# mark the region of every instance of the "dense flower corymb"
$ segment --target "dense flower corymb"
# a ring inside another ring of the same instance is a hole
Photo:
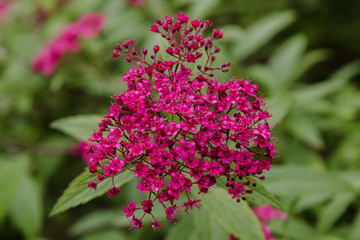
[[[248,79],[233,78],[223,83],[215,76],[214,71],[227,72],[231,63],[227,62],[218,67],[214,66],[215,56],[221,50],[213,44],[215,40],[223,37],[223,33],[215,28],[209,38],[203,35],[204,30],[211,25],[210,21],[191,20],[184,13],[178,13],[176,19],[170,15],[158,20],[149,30],[159,34],[169,42],[169,46],[162,50],[157,44],[150,50],[143,48],[140,53],[135,48],[135,40],[130,40],[116,46],[112,56],[116,59],[121,56],[125,57],[125,61],[137,64],[136,68],[131,69],[122,77],[128,87],[127,91],[116,95],[107,115],[89,140],[95,143],[95,147],[88,147],[86,152],[91,155],[88,162],[89,172],[99,175],[98,182],[88,185],[94,189],[104,178],[112,178],[123,170],[132,171],[137,179],[139,192],[146,194],[147,199],[137,206],[132,201],[123,209],[135,228],[143,227],[142,220],[145,215],[149,215],[155,219],[151,226],[154,230],[161,225],[152,213],[152,209],[155,204],[161,204],[169,221],[174,221],[180,211],[186,211],[199,206],[199,200],[192,199],[189,193],[190,189],[197,189],[197,193],[207,193],[218,181],[220,177],[225,179],[229,194],[238,201],[245,198],[244,194],[252,192],[248,184],[256,185],[248,177],[253,176],[262,178],[261,174],[270,168],[275,152],[275,143],[272,139],[270,126],[267,121],[271,115],[263,109],[264,103],[262,97],[256,95],[259,88]],[[115,196],[118,192],[114,184],[109,191],[109,196]],[[183,193],[188,200],[179,204],[179,197]],[[134,215],[141,212],[138,218]]]

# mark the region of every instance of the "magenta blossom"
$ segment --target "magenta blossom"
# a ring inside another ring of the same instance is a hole
[[[142,218],[147,214],[154,220],[150,227],[156,230],[160,225],[153,213],[153,206],[157,204],[163,207],[168,220],[173,222],[179,212],[201,207],[199,199],[190,199],[190,190],[203,194],[207,194],[220,178],[224,179],[229,194],[237,201],[246,200],[245,195],[251,193],[252,177],[262,178],[263,171],[269,170],[276,152],[276,143],[271,136],[271,127],[268,122],[270,114],[265,111],[263,97],[257,95],[260,88],[249,79],[232,78],[225,82],[220,81],[215,73],[227,72],[230,65],[228,61],[216,67],[216,56],[221,50],[213,43],[224,36],[220,30],[214,30],[208,38],[204,34],[205,29],[212,25],[210,21],[191,20],[183,13],[178,13],[176,17],[167,15],[164,19],[157,19],[155,24],[150,27],[150,31],[160,35],[169,43],[165,48],[156,45],[150,50],[144,48],[140,51],[136,49],[134,40],[126,40],[121,44],[117,44],[112,54],[114,60],[123,57],[126,62],[130,62],[137,65],[121,77],[127,84],[127,90],[114,96],[109,112],[99,124],[99,128],[89,140],[97,146],[89,152],[91,157],[88,162],[89,172],[114,180],[111,190],[115,188],[114,176],[124,171],[131,171],[138,182],[137,189],[147,197],[138,209],[132,201],[123,209],[128,217],[133,216],[132,224],[134,228],[142,227]],[[181,203],[180,195],[185,195],[187,199]],[[135,217],[139,212],[141,217]]]
[[[11,6],[9,1],[4,1],[0,0],[0,25],[4,20],[7,16],[8,16],[10,12],[10,8]]]
[[[33,58],[31,61],[31,66],[33,70],[40,73],[44,75],[51,75],[55,70],[61,58],[65,53],[72,52],[79,52],[81,47],[79,41],[80,38],[93,38],[97,36],[103,29],[105,20],[105,16],[101,13],[88,13],[83,15],[74,23],[69,24],[64,26],[63,27],[58,35],[46,43]]]
[[[262,227],[263,232],[266,240],[275,240],[275,238],[269,234],[271,234],[271,229],[265,224],[272,221],[276,218],[280,219],[284,221],[287,219],[287,214],[279,210],[273,208],[269,205],[267,204],[262,206],[253,208],[252,210],[255,215],[259,218],[260,224]]]

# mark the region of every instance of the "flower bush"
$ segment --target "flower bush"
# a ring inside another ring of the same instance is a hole
[[[276,143],[271,136],[271,127],[268,122],[270,115],[264,108],[265,103],[262,96],[258,96],[259,87],[247,79],[239,79],[235,77],[224,83],[220,82],[214,72],[228,72],[229,62],[216,67],[216,54],[221,51],[213,42],[223,37],[222,31],[214,29],[210,37],[205,37],[204,31],[212,25],[210,21],[191,20],[184,13],[177,13],[177,19],[168,15],[162,20],[158,18],[150,30],[168,41],[169,46],[162,50],[157,44],[150,50],[143,48],[140,54],[135,48],[135,40],[129,40],[117,45],[113,53],[113,58],[125,57],[125,61],[136,65],[121,77],[127,84],[127,90],[114,96],[109,112],[99,124],[99,128],[89,140],[95,144],[86,148],[86,153],[91,155],[88,162],[88,170],[98,176],[98,181],[91,181],[88,186],[96,190],[99,183],[108,178],[113,178],[113,186],[107,191],[110,198],[119,195],[120,188],[115,187],[114,176],[126,169],[133,172],[135,178],[139,179],[138,189],[148,197],[138,206],[131,200],[124,209],[127,218],[132,217],[133,228],[143,228],[142,219],[147,213],[154,218],[150,226],[155,230],[161,225],[152,213],[152,209],[155,203],[163,205],[168,221],[174,221],[180,211],[186,211],[199,206],[200,200],[195,198],[189,193],[192,189],[199,194],[206,194],[218,181],[220,177],[224,178],[230,195],[238,202],[246,199],[246,193],[251,193],[250,185],[257,185],[250,177],[263,178],[262,174],[264,170],[269,170],[274,156]],[[178,202],[180,194],[186,194],[187,201],[180,203]],[[134,213],[141,212],[137,218]]]

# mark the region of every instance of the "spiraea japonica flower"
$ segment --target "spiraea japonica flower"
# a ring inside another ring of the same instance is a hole
[[[271,128],[268,122],[270,115],[264,108],[263,97],[256,95],[260,88],[248,79],[233,78],[223,83],[219,81],[215,73],[227,72],[230,63],[226,62],[219,66],[215,66],[216,55],[221,51],[213,42],[223,37],[222,31],[214,29],[208,38],[204,34],[204,30],[211,26],[211,21],[190,20],[184,13],[180,13],[175,17],[167,16],[162,20],[158,18],[150,30],[167,40],[169,45],[165,48],[156,45],[151,49],[136,50],[134,39],[116,45],[112,55],[114,59],[122,58],[136,66],[121,77],[127,84],[127,90],[114,96],[109,112],[99,124],[99,128],[89,140],[94,142],[94,147],[88,147],[86,151],[91,155],[88,162],[89,172],[98,175],[98,181],[89,183],[89,187],[96,189],[104,178],[113,178],[124,170],[131,171],[138,180],[137,189],[148,198],[140,203],[130,201],[124,209],[127,218],[131,218],[133,228],[142,228],[142,218],[148,214],[154,219],[150,226],[155,230],[161,225],[152,213],[153,205],[158,204],[163,206],[167,219],[173,222],[179,212],[200,207],[200,200],[190,194],[190,190],[198,194],[206,194],[222,177],[225,181],[228,192],[236,201],[244,200],[247,193],[251,193],[250,184],[255,186],[250,177],[263,178],[262,174],[264,170],[269,170],[275,153],[275,143],[271,136]],[[111,197],[117,195],[121,190],[114,185],[108,193]],[[182,193],[186,198],[186,202],[179,202],[179,197]]]
[[[104,28],[105,18],[104,14],[99,12],[93,13],[87,13],[81,16],[76,22],[68,24],[63,26],[59,34],[52,39],[49,40],[36,54],[31,61],[31,66],[33,70],[40,73],[44,75],[49,75],[53,74],[55,70],[63,55],[69,52],[79,52],[81,48],[80,39],[83,38],[87,39],[96,37]]]
[[[273,208],[269,205],[267,204],[265,205],[253,208],[253,212],[258,218],[264,234],[265,236],[265,240],[276,240],[274,239],[276,238],[269,234],[271,234],[271,230],[269,226],[267,226],[267,223],[269,223],[275,219],[276,218],[277,218],[284,221],[287,219],[287,214],[279,210]]]

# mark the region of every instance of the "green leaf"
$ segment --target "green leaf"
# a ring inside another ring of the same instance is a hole
[[[294,102],[292,96],[287,94],[276,94],[276,95],[268,99],[267,104],[267,106],[269,106],[268,110],[269,112],[272,116],[270,119],[270,124],[277,124],[281,122],[288,114],[292,107]]]
[[[303,195],[305,196],[309,194],[323,194],[328,193],[332,194],[336,193],[353,192],[357,191],[349,184],[345,181],[338,177],[337,175],[330,172],[321,171],[308,168],[298,165],[288,165],[286,166],[273,166],[271,170],[264,175],[266,175],[266,179],[263,183],[266,188],[271,192],[277,195],[285,196],[295,191],[299,196]]]
[[[201,209],[198,211],[195,210],[191,212],[191,216],[185,216],[186,218],[191,217],[195,218],[194,219],[194,224],[197,230],[197,239],[200,240],[210,240],[227,239],[229,235],[222,226],[218,224],[214,218],[212,218],[207,208],[204,209]]]
[[[240,60],[244,59],[252,54],[258,50],[270,40],[277,34],[292,22],[294,21],[295,17],[293,12],[289,11],[283,11],[285,12],[280,12],[269,15],[261,19],[253,24],[247,29],[243,39],[239,39],[235,49],[234,50],[234,55]]]
[[[311,239],[315,236],[315,232],[312,226],[311,226],[307,223],[306,222],[299,219],[291,218],[286,221],[287,222],[280,221],[276,221],[276,220],[270,223],[269,226],[271,228],[272,232],[280,235],[289,236],[285,239],[300,240]],[[284,224],[285,226],[285,232],[284,229]]]
[[[197,240],[197,232],[195,227],[194,226],[194,220],[192,217],[188,217],[185,219],[183,219],[170,229],[170,230],[165,238],[167,240],[185,240],[183,239],[190,240]]]
[[[102,239],[107,240],[105,239],[112,240],[128,240],[132,239],[131,237],[119,231],[113,230],[106,230],[108,231],[104,231],[92,234],[91,235],[80,238],[80,240],[97,240]]]
[[[324,148],[324,142],[321,136],[321,134],[320,130],[316,124],[316,120],[314,120],[310,117],[306,115],[306,113],[300,114],[302,113],[291,114],[289,121],[287,123],[287,127],[294,136],[299,140],[306,144],[310,147],[314,149],[320,149]]]
[[[246,197],[248,201],[255,205],[259,205],[268,204],[272,205],[274,207],[284,211],[284,210],[279,200],[262,185],[259,182],[252,178],[251,181],[256,182],[256,186],[255,187],[250,184],[248,187],[252,189],[254,191],[250,194],[247,194]]]
[[[17,193],[13,199],[11,205],[9,213],[12,220],[16,225],[24,234],[28,239],[38,236],[41,230],[43,213],[43,208],[41,192],[38,185],[34,179],[26,175],[22,178],[22,182],[19,188]]]
[[[128,224],[128,219],[123,215],[123,211],[115,210],[99,210],[90,213],[73,224],[70,229],[69,232],[71,236],[77,236],[87,234],[100,229],[109,228],[116,228],[121,227],[118,225]]]
[[[307,209],[315,208],[317,206],[323,203],[328,200],[332,197],[332,194],[328,192],[324,192],[326,193],[319,194],[303,195],[298,201],[296,207],[296,212],[299,213]]]
[[[70,230],[70,234],[75,237],[81,235],[101,229],[112,227],[115,228],[130,228],[129,221],[131,220],[125,217],[123,210],[100,210],[98,211],[92,212],[81,219],[71,226]],[[153,214],[158,221],[162,223],[167,221],[165,212],[163,206],[160,204],[155,204],[152,210]],[[149,225],[154,219],[148,215],[143,218],[142,222],[145,225]],[[136,203],[137,206],[140,206],[140,203]],[[129,196],[126,197],[129,198]]]
[[[286,163],[302,165],[319,169],[325,169],[324,161],[317,151],[312,148],[306,146],[299,141],[293,138],[289,138],[288,136],[281,135],[275,137],[279,142],[278,147],[281,154],[282,158]]]
[[[96,181],[98,177],[86,171],[77,177],[71,182],[69,186],[64,192],[50,212],[50,216],[53,216],[69,209],[70,208],[89,202],[89,201],[106,193],[108,189],[112,187],[112,179],[108,178],[102,181],[98,186],[98,190],[93,190],[88,187],[88,183],[91,181]],[[117,174],[114,178],[116,188],[119,187],[130,181],[133,177],[132,172],[126,170],[121,172]]]
[[[210,15],[209,13],[213,11],[218,6],[219,2],[219,0],[199,0],[197,1],[191,1],[192,4],[188,12],[190,17],[195,18],[195,17],[201,19],[205,18]]]
[[[329,51],[327,50],[322,49],[318,49],[306,53],[304,56],[301,60],[299,65],[296,69],[293,75],[293,80],[295,80],[302,76],[308,70],[313,66],[318,63],[325,60],[329,57]]]
[[[78,116],[73,116],[59,119],[52,122],[49,126],[53,128],[63,132],[73,137],[78,140],[88,140],[93,132],[98,127],[98,123],[103,119],[103,117],[99,115],[76,115]]]
[[[353,193],[343,193],[339,194],[336,194],[333,198],[331,202],[327,205],[320,215],[320,216],[317,223],[317,229],[321,232],[326,232],[330,230],[334,224],[344,213],[348,207],[356,197],[357,196]]]
[[[345,240],[345,239],[338,236],[326,234],[327,235],[323,235],[317,236],[311,240]]]
[[[249,207],[246,202],[237,203],[224,189],[220,188],[211,189],[208,194],[202,196],[202,206],[209,211],[210,216],[228,232],[239,238],[243,240],[263,240],[264,238],[260,225],[258,220]]]
[[[353,240],[357,240],[360,239],[360,208],[357,213],[353,224],[352,227],[351,231],[349,235],[349,239]]]
[[[317,101],[338,91],[344,88],[344,87],[349,81],[353,77],[360,71],[360,61],[356,61],[346,65],[339,70],[334,73],[328,80],[324,81],[318,83],[303,87],[295,91],[294,90],[294,95],[297,100],[300,104],[305,105]]]
[[[296,80],[293,76],[299,65],[306,48],[306,38],[301,35],[297,35],[289,39],[278,48],[271,57],[269,61],[269,65],[272,71],[276,76],[276,82],[272,83],[278,88],[277,91],[282,91],[286,90],[293,81]]]
[[[276,94],[280,95],[279,94],[276,83],[277,79],[276,73],[273,72],[267,65],[255,64],[254,65],[249,67],[249,71],[251,76],[253,77],[257,84],[261,84],[265,86],[266,89],[263,89],[271,96],[275,96]]]
[[[350,169],[352,170],[342,171],[337,171],[337,174],[338,176],[349,184],[353,186],[358,192],[359,194],[360,192],[360,170],[354,169]]]
[[[29,159],[27,155],[20,155],[4,160],[5,156],[1,156],[0,167],[0,225],[8,210],[8,208],[22,181],[22,179],[27,170]]]
[[[331,75],[330,79],[337,79],[341,78],[346,79],[350,79],[352,78],[360,72],[360,61],[358,60],[355,61],[350,63],[338,69],[337,70],[336,72]]]

